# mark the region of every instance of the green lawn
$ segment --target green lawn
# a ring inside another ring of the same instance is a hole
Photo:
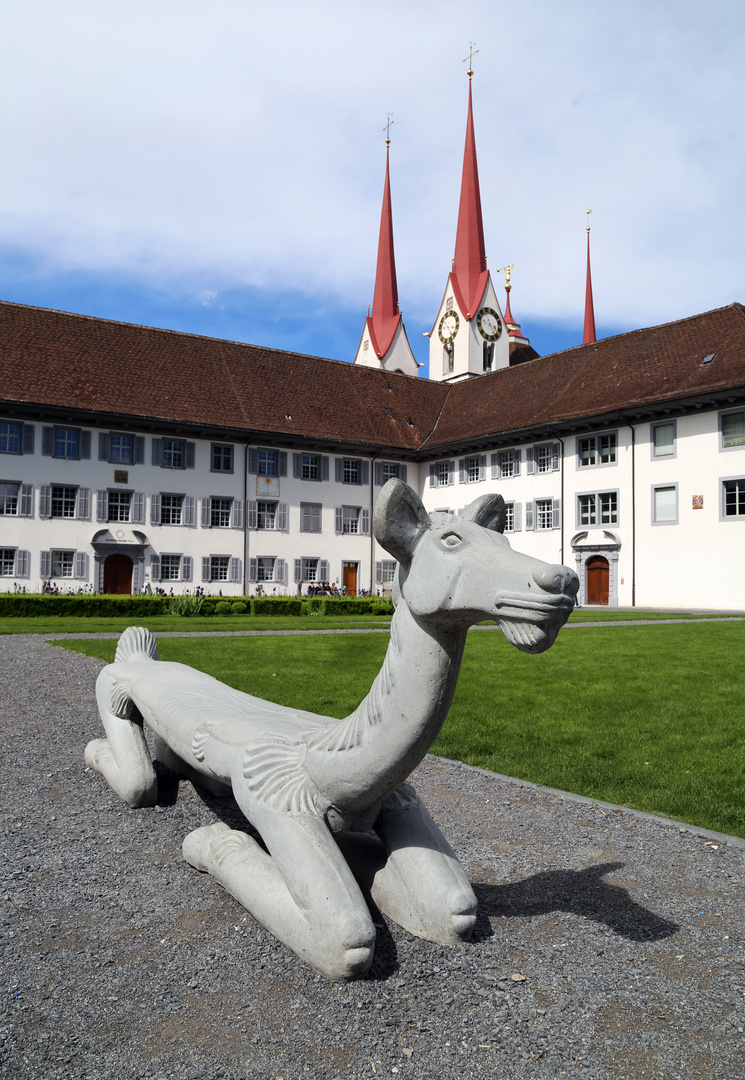
[[[183,617],[175,614],[149,617],[67,617],[63,616],[0,618],[0,635],[6,634],[107,633],[122,633],[129,625],[142,625],[156,633],[167,631],[183,632],[204,631],[281,630],[356,629],[371,628],[388,629],[391,618],[384,616],[302,616],[253,617],[248,615]]]
[[[663,814],[723,832],[745,837],[745,622],[628,627],[609,636],[601,631],[564,632],[549,652],[531,657],[512,648],[498,631],[470,634],[456,697],[447,722],[433,749],[434,753],[560,789]],[[240,689],[284,704],[340,717],[351,711],[365,694],[382,661],[387,642],[385,634],[282,638],[164,639],[158,644],[161,658],[191,664]],[[115,641],[92,640],[61,644],[110,661]],[[274,627],[288,620],[271,620]]]

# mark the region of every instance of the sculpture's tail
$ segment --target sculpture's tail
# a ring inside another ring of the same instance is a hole
[[[157,644],[153,635],[150,631],[142,627],[128,627],[121,636],[117,645],[115,656],[115,662],[122,662],[147,658],[158,660]]]

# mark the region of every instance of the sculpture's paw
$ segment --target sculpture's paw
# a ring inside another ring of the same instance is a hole
[[[476,925],[476,912],[465,914],[455,914],[451,916],[451,924],[453,935],[457,942],[466,941],[470,941]]]
[[[218,821],[210,825],[198,828],[187,835],[182,844],[182,853],[184,858],[190,865],[203,872],[208,872],[214,855],[212,848],[213,842],[217,840],[231,840],[234,832],[223,822]]]
[[[90,740],[86,747],[84,757],[86,765],[99,773],[103,774],[102,762],[105,760],[113,763],[113,755],[107,739],[103,738]]]

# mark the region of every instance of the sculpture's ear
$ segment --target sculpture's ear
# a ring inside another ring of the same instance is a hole
[[[490,495],[486,494],[477,499],[464,509],[461,517],[474,522],[485,528],[501,533],[505,532],[506,514],[504,499],[501,495]]]
[[[373,520],[374,535],[379,543],[405,567],[409,566],[414,548],[421,535],[431,524],[429,516],[417,495],[410,487],[396,478],[392,478],[383,487],[376,503]]]

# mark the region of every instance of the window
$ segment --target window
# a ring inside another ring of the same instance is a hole
[[[130,509],[132,496],[131,492],[115,490],[108,492],[108,521],[115,522],[129,522],[130,518]]]
[[[277,452],[273,450],[264,450],[260,449],[258,452],[258,475],[273,477],[278,475],[278,469]]]
[[[275,557],[258,557],[256,560],[256,580],[260,582],[269,582],[274,581],[275,565],[276,561]]]
[[[678,488],[677,484],[663,486],[652,488],[652,523],[664,525],[678,524]]]
[[[57,458],[72,459],[77,459],[79,456],[79,434],[78,430],[60,428],[55,430],[54,435],[54,447],[53,456]]]
[[[134,438],[132,435],[111,433],[110,438],[110,447],[109,460],[111,463],[130,464],[134,462]]]
[[[578,526],[589,526],[618,524],[618,492],[605,492],[596,494],[584,494],[578,496]]]
[[[228,556],[211,556],[209,560],[209,580],[215,582],[228,580],[229,563],[230,561]]]
[[[214,528],[229,528],[231,523],[232,498],[214,497],[210,499],[210,525]]]
[[[0,453],[17,454],[21,454],[21,437],[22,425],[19,423],[0,423]]]
[[[453,462],[449,461],[444,461],[430,465],[430,487],[442,487],[450,485],[452,481],[453,466]]]
[[[360,508],[345,506],[342,509],[342,533],[347,534],[357,534],[359,530]]]
[[[381,564],[381,583],[386,584],[391,584],[394,582],[397,563],[393,560],[384,560]]]
[[[181,556],[174,554],[166,554],[160,556],[160,580],[179,580],[181,567]]]
[[[304,454],[301,457],[301,478],[307,480],[318,480],[320,476],[320,463],[318,455]]]
[[[14,577],[15,565],[15,549],[0,549],[0,576]]]
[[[53,550],[51,554],[51,578],[72,578],[74,575],[74,551],[61,551]]]
[[[51,517],[64,518],[74,518],[75,516],[77,487],[53,485],[51,489]],[[64,576],[62,575],[53,575],[54,576]]]
[[[250,448],[249,453],[249,473],[268,478],[283,477],[287,476],[287,452],[264,448]]]
[[[277,526],[277,511],[278,503],[275,501],[259,500],[257,504],[257,528],[274,530]]]
[[[498,463],[500,476],[504,478],[510,478],[516,475],[515,467],[515,463],[513,451],[502,451],[498,453]]]
[[[322,531],[321,525],[322,519],[322,504],[310,503],[304,503],[300,502],[300,531],[318,533]]]
[[[552,471],[552,448],[550,444],[546,444],[535,447],[536,463],[537,473],[547,473]]]
[[[318,575],[319,559],[315,558],[303,558],[301,561],[301,567],[302,581],[314,582],[320,580]]]
[[[548,443],[526,448],[526,465],[528,474],[553,472],[559,470],[560,447],[558,443]]]
[[[504,533],[510,533],[520,531],[521,527],[521,504],[513,502],[505,503],[505,524]]]
[[[548,530],[553,528],[553,500],[549,499],[541,499],[535,501],[535,526],[537,530]]]
[[[343,459],[343,482],[349,484],[360,484],[360,478],[359,461],[352,459]]]
[[[741,410],[739,411],[726,413],[721,415],[721,430],[722,440],[721,444],[723,449],[737,448],[745,446],[745,411]]]
[[[616,463],[617,433],[609,433],[578,438],[577,444],[578,467],[583,467],[612,464]]]
[[[63,459],[90,459],[91,431],[67,428],[42,427],[42,455]]]
[[[20,483],[14,483],[2,482],[0,485],[0,515],[18,515],[18,503],[20,487]]]
[[[675,420],[651,425],[652,443],[652,456],[656,458],[676,456],[675,446],[676,424]]]
[[[185,452],[183,440],[162,439],[162,457],[161,464],[163,468],[181,469],[185,467]]]
[[[162,495],[160,498],[161,505],[160,524],[165,525],[181,525],[184,496],[180,495]]]
[[[388,482],[391,478],[397,478],[405,482],[407,478],[407,468],[405,464],[396,462],[376,462],[374,468],[374,481],[377,486],[381,486]]]
[[[459,483],[473,483],[478,482],[485,477],[486,456],[474,455],[459,460]]]
[[[723,481],[723,516],[726,518],[745,518],[745,478],[735,478]]]
[[[233,473],[233,446],[224,444],[211,444],[211,471],[218,472]],[[222,579],[210,579],[213,580],[224,580]]]

